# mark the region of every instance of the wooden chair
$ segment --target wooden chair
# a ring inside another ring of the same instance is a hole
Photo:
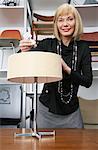
[[[19,30],[16,30],[12,29],[14,30],[8,29],[10,30],[5,30],[1,32],[0,38],[8,38],[6,39],[10,38],[11,40],[11,38],[20,40],[21,39],[21,35]]]
[[[92,41],[98,41],[98,32],[92,32],[90,33],[83,33],[80,37],[81,40]]]
[[[98,99],[94,100],[91,100],[85,99],[81,97],[79,97],[79,101],[81,113],[83,118],[84,126],[84,128],[91,128],[89,129],[93,128],[96,129],[97,128],[98,130]]]
[[[16,52],[16,49],[18,51],[19,40],[20,41],[22,39],[21,34],[19,30],[5,30],[1,32],[0,37],[0,47],[1,61],[0,59],[1,63],[1,68],[6,68],[7,64],[7,62],[8,58],[11,54]]]
[[[33,36],[32,34],[33,38],[35,33],[36,41],[36,42],[40,41],[38,39],[38,35],[53,35],[53,22],[54,16],[45,16],[34,13],[33,16],[34,18],[32,24],[32,30]]]
[[[88,41],[89,45],[89,47],[91,50],[91,52],[98,52],[98,32],[93,32],[89,33],[83,33],[80,37],[81,41],[82,40]]]

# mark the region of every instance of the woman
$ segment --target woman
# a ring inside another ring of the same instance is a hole
[[[24,40],[20,41],[20,47],[21,51],[27,51],[31,49],[32,51],[36,50],[45,51],[47,50],[49,52],[58,53],[62,58],[61,60],[63,72],[63,77],[62,81],[51,83],[45,84],[41,95],[39,100],[38,115],[37,119],[38,127],[39,128],[83,128],[83,123],[79,107],[79,102],[77,96],[79,85],[84,86],[88,88],[91,86],[92,82],[92,77],[91,58],[90,51],[86,41],[79,40],[79,38],[83,31],[83,28],[81,18],[78,12],[75,7],[69,4],[64,4],[59,7],[58,8],[55,14],[54,19],[54,34],[55,38],[48,38],[41,41],[40,41],[38,45],[35,44],[34,40],[32,44],[32,49],[30,44],[31,44],[29,40]]]

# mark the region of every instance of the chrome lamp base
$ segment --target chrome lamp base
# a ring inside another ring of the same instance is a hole
[[[15,133],[15,137],[23,136],[27,137],[28,136],[32,137],[30,136],[34,137],[37,137],[39,139],[43,136],[47,136],[54,135],[55,137],[55,131],[48,131],[38,132],[37,127],[37,105],[38,97],[37,90],[38,92],[38,87],[37,76],[35,79],[35,85],[34,98],[34,117],[33,126],[34,124],[33,133],[31,130],[31,133],[24,133],[26,132],[20,133]]]
[[[44,136],[49,136],[54,135],[55,137],[55,131],[41,131],[43,132],[39,132],[25,133],[15,133],[14,136],[17,137],[25,136],[26,137],[35,137],[39,139],[41,139],[43,135]]]

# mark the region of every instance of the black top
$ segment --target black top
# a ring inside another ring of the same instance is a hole
[[[79,106],[79,104],[77,96],[79,85],[84,86],[88,88],[91,86],[92,82],[92,75],[91,60],[91,56],[90,51],[88,45],[86,41],[76,41],[77,43],[77,60],[76,71],[74,71],[72,70],[70,75],[69,75],[65,72],[63,72],[63,88],[67,90],[68,92],[70,89],[71,82],[73,85],[73,93],[72,100],[67,104],[63,103],[61,100],[60,95],[58,92],[58,82],[47,83],[45,84],[40,97],[40,102],[44,104],[45,106],[49,108],[49,111],[56,114],[65,115],[70,114],[77,110]],[[57,53],[57,39],[53,38],[49,38],[45,39],[40,42],[39,43],[36,48],[32,48],[31,50],[44,51],[50,52]],[[71,41],[68,47],[62,44],[61,42],[62,53],[62,57],[67,64],[67,65],[71,67],[72,63],[71,64],[73,49],[73,41]]]

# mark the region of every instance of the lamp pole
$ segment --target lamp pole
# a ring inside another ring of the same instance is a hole
[[[38,95],[38,77],[34,77],[34,104],[33,102],[34,106],[34,123],[33,121],[34,128],[33,126],[34,132],[33,131],[32,136],[37,136],[35,137],[41,138],[41,135],[38,134],[37,127],[37,109]]]
[[[68,4],[72,3],[71,2],[71,0],[68,0]]]

